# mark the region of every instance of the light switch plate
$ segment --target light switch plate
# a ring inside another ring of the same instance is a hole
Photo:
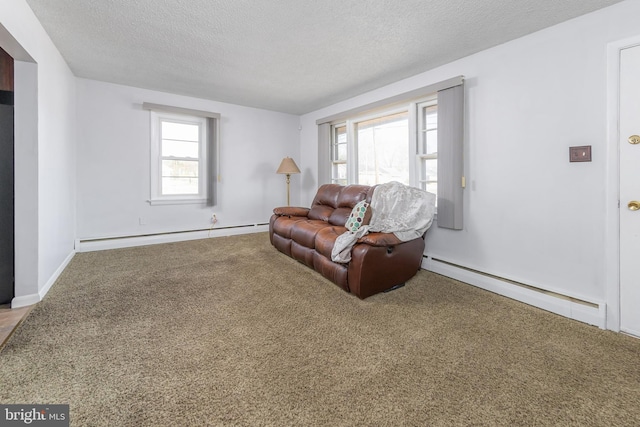
[[[577,146],[573,147],[569,147],[570,151],[570,162],[591,162],[591,146]]]

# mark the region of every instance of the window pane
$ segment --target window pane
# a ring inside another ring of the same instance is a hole
[[[162,160],[162,177],[198,177],[198,161],[166,160]]]
[[[422,189],[434,194],[437,195],[438,184],[437,181],[437,159],[422,159],[420,169],[420,181],[420,186]],[[437,199],[436,204],[437,206]]]
[[[347,137],[346,126],[340,126],[335,128],[334,141],[335,144],[342,144],[347,142]]]
[[[437,180],[437,159],[424,159],[423,162],[423,175],[422,179],[425,181],[429,181],[436,182]]]
[[[424,149],[423,153],[426,154],[433,154],[437,153],[437,129],[433,129],[433,130],[426,131],[425,138],[426,146],[422,149]]]
[[[424,115],[425,130],[437,129],[437,105],[432,105],[434,106],[425,107],[423,111]]]
[[[332,157],[334,161],[346,161],[347,157],[347,139],[346,126],[340,126],[334,128],[334,134],[332,152]]]
[[[162,140],[162,151],[161,156],[166,157],[172,157],[193,158],[197,159],[199,156],[199,146],[198,142],[188,142],[172,140]]]
[[[197,177],[189,178],[163,177],[161,182],[162,188],[162,195],[176,195],[199,194],[199,183]]]
[[[404,112],[361,122],[356,125],[358,160],[358,184],[373,185],[393,181],[397,181],[409,186],[409,163],[408,148],[409,144],[408,123],[408,113]]]
[[[340,144],[335,146],[336,148],[337,154],[336,152],[337,157],[334,158],[334,160],[341,161],[346,161],[347,159],[347,145],[345,144]]]
[[[161,126],[161,139],[166,139],[186,141],[197,142],[199,139],[199,126],[196,124],[189,124],[166,121],[162,121]]]
[[[438,188],[437,182],[432,182],[434,183],[427,183],[426,186],[425,190],[429,192],[437,195],[437,186]],[[437,198],[436,200],[436,206],[437,204]]]
[[[332,179],[335,180],[345,180],[346,182],[347,174],[347,165],[345,164],[334,164],[332,170]]]
[[[421,138],[419,152],[422,154],[433,154],[437,153],[437,105],[427,106],[422,108],[422,121]]]

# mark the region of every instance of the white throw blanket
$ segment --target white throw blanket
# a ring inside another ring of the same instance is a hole
[[[332,261],[345,264],[351,260],[351,249],[359,238],[371,232],[381,232],[392,233],[401,241],[408,241],[422,236],[431,225],[434,217],[436,195],[413,187],[412,188],[395,181],[379,185],[374,189],[370,206],[372,213],[370,224],[362,226],[354,233],[348,231],[339,236],[336,240],[332,252]]]

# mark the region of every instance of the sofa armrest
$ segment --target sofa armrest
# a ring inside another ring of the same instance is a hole
[[[373,246],[383,247],[390,246],[394,246],[402,243],[402,241],[396,237],[393,233],[385,233],[376,232],[367,234],[359,239],[357,243],[362,243],[367,244]]]
[[[416,274],[421,265],[425,245],[425,241],[419,237],[412,240],[395,245],[384,247],[367,244],[356,244],[352,250],[352,259],[348,266],[348,284],[350,292],[362,299],[404,283]]]
[[[293,216],[304,217],[308,216],[310,209],[302,207],[292,207],[288,206],[286,207],[278,207],[273,210],[274,214],[281,216],[289,216],[289,217]]]

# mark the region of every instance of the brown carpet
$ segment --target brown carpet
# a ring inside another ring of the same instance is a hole
[[[70,403],[72,426],[137,426],[240,425],[247,426],[513,426],[640,426],[640,340],[591,327],[422,270],[402,289],[360,301],[306,267],[271,248],[265,233],[152,246],[77,254],[46,297],[28,316],[0,353],[0,403]]]

